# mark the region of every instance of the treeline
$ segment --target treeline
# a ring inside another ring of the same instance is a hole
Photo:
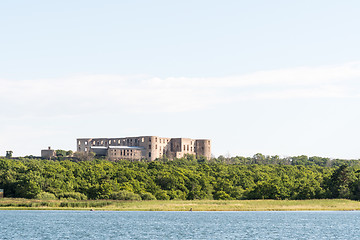
[[[316,156],[309,157],[305,155],[298,156],[284,157],[280,157],[277,155],[269,156],[271,155],[265,155],[258,153],[251,157],[236,156],[234,157],[226,157],[222,155],[216,158],[213,157],[211,160],[208,160],[204,157],[200,157],[197,159],[192,155],[188,155],[183,158],[189,161],[196,161],[199,163],[207,162],[208,163],[217,163],[232,164],[249,165],[253,164],[270,165],[276,164],[283,165],[291,165],[296,166],[300,165],[307,166],[335,167],[343,165],[354,166],[360,166],[360,160],[333,159],[324,157],[320,157]],[[91,152],[87,153],[81,152],[75,152],[75,153],[70,150],[56,150],[56,156],[51,159],[53,160],[61,161],[68,160],[76,162],[83,161],[91,161],[96,158],[101,159],[106,159],[106,157],[95,156],[95,153]],[[23,158],[11,158],[14,159],[40,159],[42,158],[30,155]],[[158,161],[164,162],[171,161],[165,155],[163,158],[155,160]],[[142,161],[146,161],[145,159]]]
[[[344,198],[360,200],[360,166],[343,165],[336,167],[319,166],[319,164],[305,164],[301,165],[283,164],[276,162],[272,164],[257,163],[247,164],[229,164],[222,162],[197,160],[190,157],[187,159],[180,159],[172,161],[136,162],[125,161],[113,162],[105,160],[93,160],[76,162],[67,160],[59,161],[32,159],[0,159],[0,189],[4,189],[4,196],[11,197],[49,199],[99,199],[146,200],[156,199],[160,200],[179,199],[298,199]]]
[[[256,153],[253,157],[241,157],[243,156],[229,157],[219,156],[218,158],[214,158],[210,161],[215,162],[231,164],[241,164],[245,165],[254,164],[272,164],[291,165],[298,166],[296,165],[312,166],[314,165],[324,167],[338,167],[342,165],[355,166],[360,166],[360,160],[329,159],[331,158],[321,157],[315,156],[309,157],[305,155],[288,157],[282,157],[282,158],[277,155],[272,156],[266,155],[260,153]]]

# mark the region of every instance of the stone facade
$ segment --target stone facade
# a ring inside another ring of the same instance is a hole
[[[54,157],[56,157],[56,151],[52,149],[50,148],[52,147],[47,147],[49,148],[45,150],[41,150],[41,157],[45,159],[50,159]]]
[[[147,159],[145,160],[153,161],[158,158],[161,158],[165,156],[171,159],[180,158],[187,154],[196,155],[196,157],[204,156],[208,161],[211,157],[211,144],[210,140],[204,139],[176,138],[167,138],[155,136],[141,136],[137,137],[115,138],[83,138],[77,139],[77,151],[84,152],[92,151],[101,156],[106,156],[111,160],[127,159],[134,160]]]

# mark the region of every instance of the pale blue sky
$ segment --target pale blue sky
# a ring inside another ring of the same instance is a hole
[[[0,155],[4,155],[6,150],[13,150],[15,155],[40,154],[40,149],[48,147],[75,150],[76,137],[116,137],[146,135],[174,137],[209,138],[213,140],[213,153],[249,156],[259,152],[271,155],[316,155],[337,158],[360,158],[359,140],[360,68],[360,34],[358,30],[360,2],[354,1],[145,1],[1,1],[0,9]]]

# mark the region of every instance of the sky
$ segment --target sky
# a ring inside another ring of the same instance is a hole
[[[222,1],[202,0],[191,1],[139,0],[128,1],[108,0],[100,1],[82,0],[72,1],[6,0],[0,2],[0,156],[11,149],[15,156],[40,155],[40,151],[50,146],[55,149],[76,150],[76,138],[144,136],[179,137],[211,139],[213,156],[252,156],[257,153],[268,155],[293,156],[301,155],[348,159],[360,159],[359,135],[360,111],[360,34],[358,30],[360,1],[305,0],[301,1],[229,0]]]

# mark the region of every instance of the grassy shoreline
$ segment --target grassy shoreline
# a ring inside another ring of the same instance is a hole
[[[4,198],[0,200],[0,210],[81,210],[112,211],[188,211],[192,208],[192,211],[349,211],[360,210],[360,202],[343,199],[298,200],[194,200],[190,201],[180,200],[160,201],[162,200],[146,201],[129,201],[107,200],[45,200]]]

